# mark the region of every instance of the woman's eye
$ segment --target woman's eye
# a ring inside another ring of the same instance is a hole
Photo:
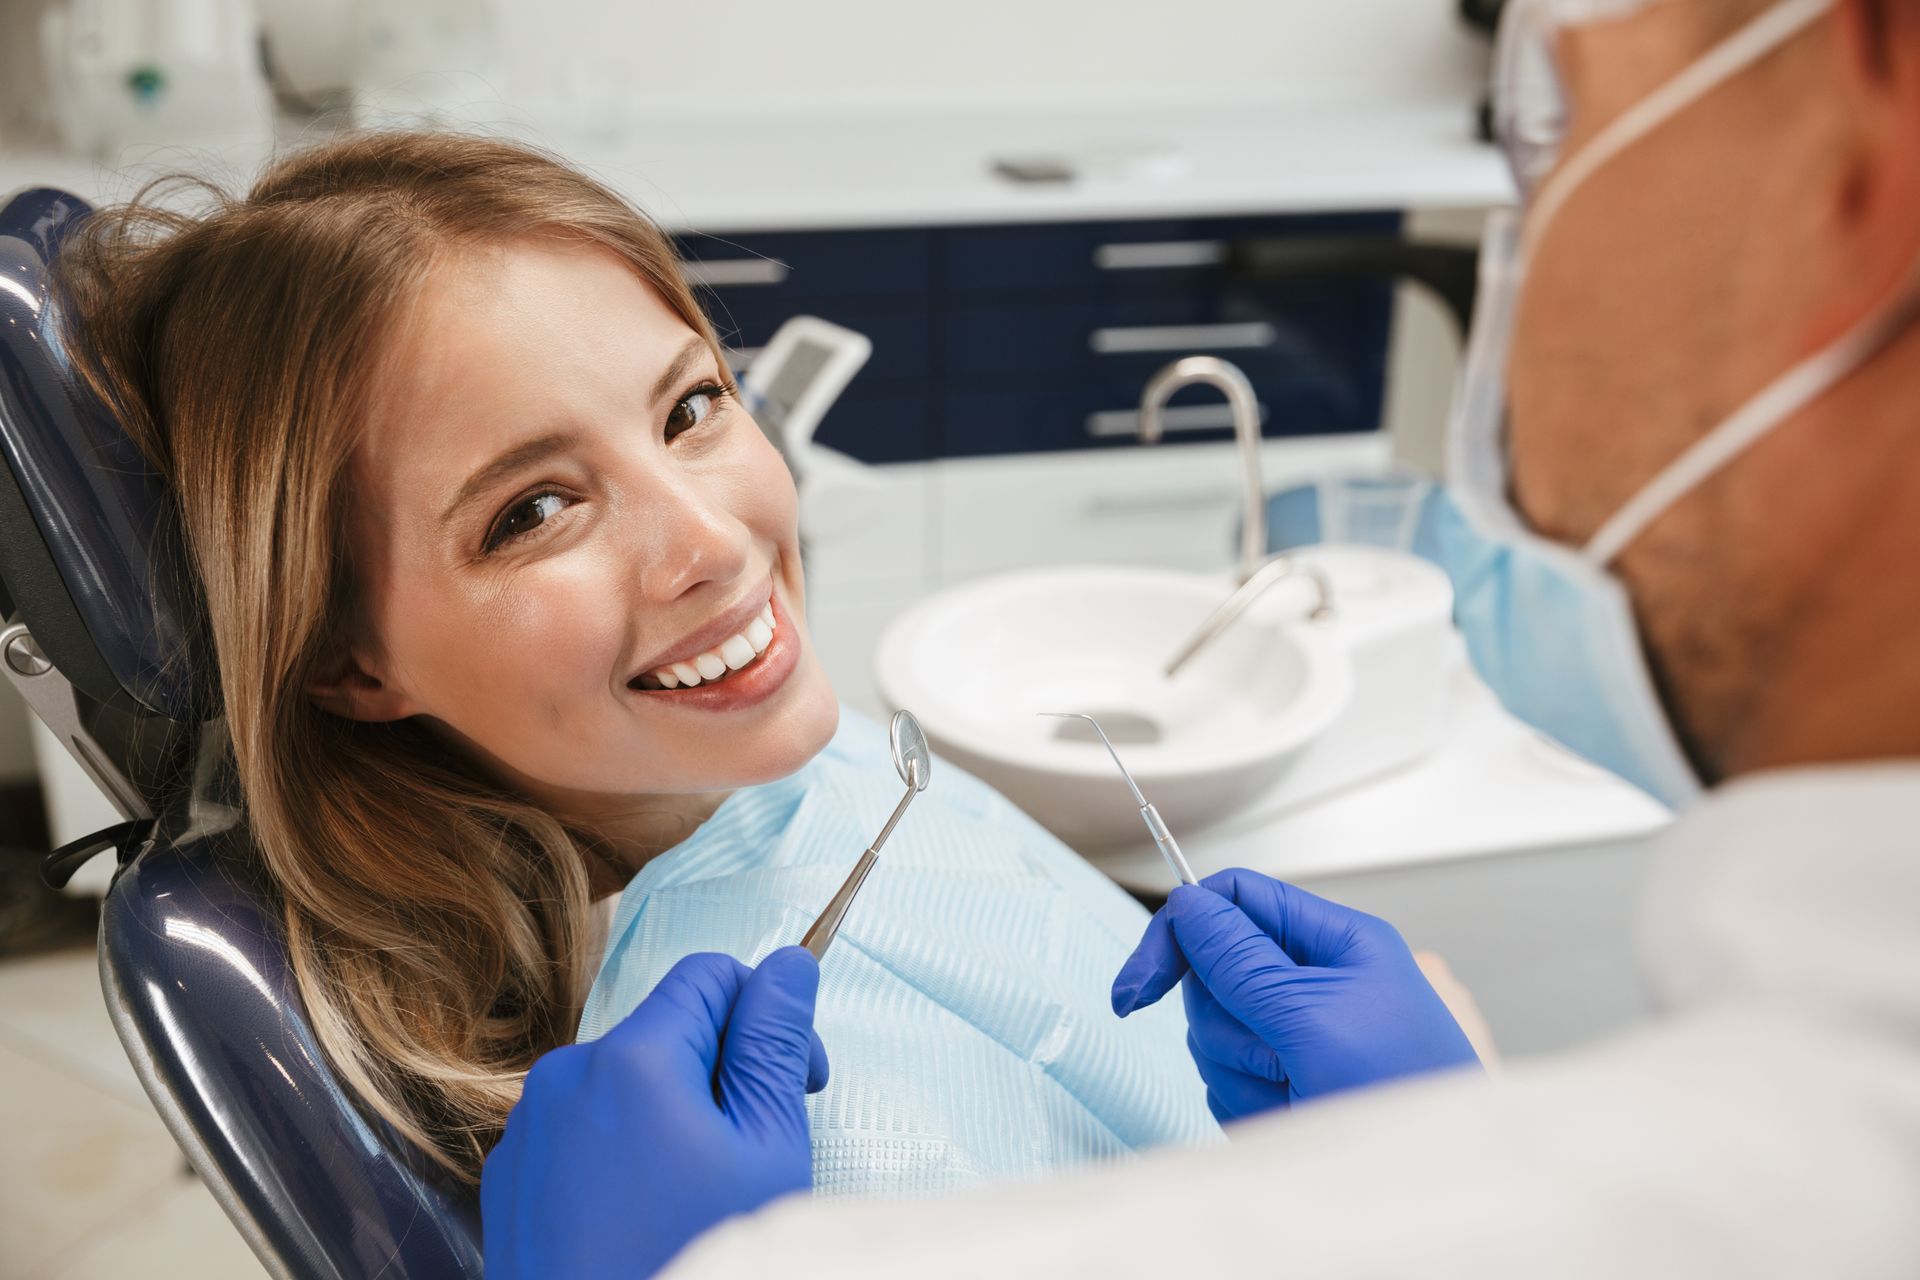
[[[548,492],[531,496],[510,509],[494,527],[487,539],[486,550],[491,551],[500,546],[523,537],[532,532],[567,505],[568,500],[558,493]]]
[[[665,430],[665,438],[669,440],[683,432],[702,425],[718,410],[728,390],[718,385],[710,384],[696,388],[677,402],[670,411]]]

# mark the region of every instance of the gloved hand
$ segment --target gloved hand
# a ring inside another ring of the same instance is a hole
[[[1189,1024],[1188,1045],[1208,1089],[1210,1108],[1222,1123],[1303,1100],[1401,1077],[1478,1063],[1469,1041],[1419,969],[1406,944],[1390,924],[1251,871],[1236,868],[1207,877],[1199,887],[1176,887],[1115,980],[1112,1005],[1120,1017],[1154,1003],[1182,979]]]
[[[809,952],[790,946],[773,952],[754,970],[725,955],[695,954],[678,962],[631,1015],[598,1041],[558,1048],[535,1062],[499,1142],[485,1161],[481,1189],[485,1268],[489,1280],[633,1278],[652,1276],[694,1237],[722,1220],[812,1185],[805,1094],[824,1088],[829,1071],[824,1048],[812,1027],[819,968]]]

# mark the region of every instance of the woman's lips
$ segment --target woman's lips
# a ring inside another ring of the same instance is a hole
[[[687,637],[683,637],[673,648],[642,667],[637,679],[683,664],[690,665],[702,654],[711,652],[730,638],[746,631],[756,617],[772,605],[773,581],[771,575],[766,583],[766,593],[755,592]]]
[[[777,591],[770,598],[776,624],[772,638],[766,649],[746,665],[714,682],[670,690],[631,689],[634,696],[683,708],[711,711],[727,711],[744,709],[765,701],[786,682],[798,665],[801,643],[797,630]]]

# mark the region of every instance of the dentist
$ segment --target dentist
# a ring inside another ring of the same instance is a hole
[[[1440,539],[1474,662],[1514,712],[1682,810],[1658,848],[1645,904],[1644,971],[1662,1014],[1631,1035],[1488,1078],[1390,926],[1245,871],[1176,890],[1115,982],[1119,1015],[1183,989],[1195,1060],[1234,1142],[1076,1176],[927,1203],[808,1202],[804,1096],[826,1073],[810,1024],[814,973],[805,956],[776,952],[756,973],[705,957],[687,961],[617,1035],[536,1067],[482,1186],[490,1276],[722,1276],[1241,1275],[1383,1276],[1920,1275],[1920,310],[1920,0],[1513,0],[1499,46],[1499,114],[1525,207],[1492,225]]]

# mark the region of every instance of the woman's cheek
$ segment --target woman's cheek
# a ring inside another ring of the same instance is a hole
[[[798,504],[796,488],[791,471],[779,451],[749,417],[746,430],[741,431],[745,452],[740,464],[751,476],[745,492],[754,509],[742,512],[750,526],[782,543],[790,543],[797,539]]]
[[[623,636],[630,634],[621,604],[627,597],[609,572],[603,570],[596,557],[589,556],[546,575],[536,583],[530,583],[512,610],[520,625],[500,628],[505,645],[487,644],[496,675],[527,680],[537,684],[572,683],[585,676],[600,684],[616,669]]]

